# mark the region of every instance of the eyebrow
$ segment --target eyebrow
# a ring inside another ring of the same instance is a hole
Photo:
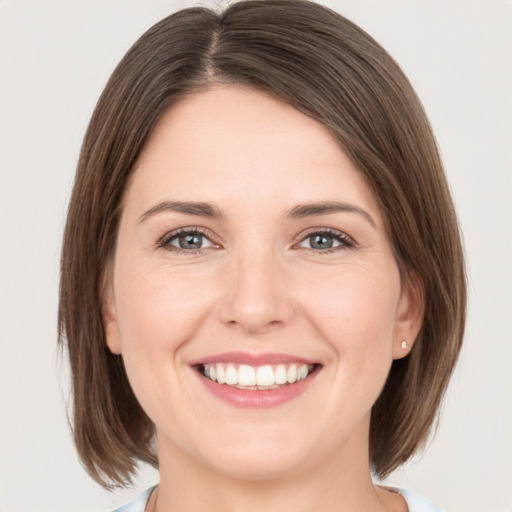
[[[191,215],[201,216],[216,219],[220,219],[225,218],[224,213],[216,206],[212,204],[204,202],[180,201],[162,201],[148,210],[139,218],[139,222],[143,222],[153,215],[164,212],[176,212]]]
[[[337,201],[326,202],[312,203],[298,205],[287,212],[286,216],[290,218],[304,218],[310,216],[324,215],[339,212],[357,213],[363,217],[376,229],[376,223],[370,214],[363,209],[355,205]]]
[[[187,201],[174,201],[166,200],[155,205],[140,216],[139,223],[143,222],[150,217],[163,212],[175,212],[215,219],[223,219],[226,217],[222,210],[212,203]],[[299,219],[312,216],[325,215],[338,212],[356,213],[360,215],[364,218],[375,228],[376,224],[370,214],[363,209],[355,205],[337,201],[325,201],[323,202],[309,203],[297,205],[287,212],[285,216],[289,218]]]

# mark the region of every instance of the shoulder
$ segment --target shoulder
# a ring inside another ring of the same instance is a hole
[[[144,512],[147,502],[152,492],[156,486],[155,486],[148,489],[142,493],[130,502],[116,509],[111,512]]]
[[[410,512],[442,512],[440,508],[436,505],[422,496],[412,491],[404,489],[396,489],[396,493],[397,492],[404,498],[407,503]]]

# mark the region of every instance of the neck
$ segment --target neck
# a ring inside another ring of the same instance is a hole
[[[402,498],[378,488],[373,484],[367,457],[350,457],[341,459],[335,456],[331,457],[328,464],[320,464],[298,470],[284,476],[276,476],[271,479],[243,479],[221,473],[201,464],[196,460],[166,444],[164,439],[159,439],[160,471],[160,484],[156,495],[147,508],[153,512],[196,512],[207,510],[214,512],[281,512],[286,509],[296,512],[311,512],[321,510],[325,512],[352,512],[356,510],[363,512],[406,512],[407,508]]]

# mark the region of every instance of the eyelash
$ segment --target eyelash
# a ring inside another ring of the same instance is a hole
[[[307,239],[316,235],[321,236],[327,236],[334,239],[337,242],[339,242],[339,246],[327,249],[321,249],[305,248],[317,254],[329,254],[334,252],[351,248],[355,246],[355,243],[353,239],[344,233],[330,228],[323,228],[311,231],[302,236],[300,243],[301,243]]]
[[[202,228],[198,227],[191,227],[189,228],[181,228],[166,234],[158,241],[157,246],[158,248],[162,248],[171,252],[178,253],[178,254],[185,253],[189,255],[199,254],[205,250],[204,248],[189,250],[184,249],[170,245],[170,242],[178,238],[182,235],[192,235],[197,234],[203,236],[211,241],[207,234],[206,230]]]
[[[189,250],[170,245],[172,241],[183,235],[200,235],[208,239],[211,243],[215,244],[207,234],[206,230],[200,227],[192,227],[188,228],[181,228],[166,234],[157,243],[157,248],[162,248],[171,252],[190,255],[199,254],[208,248],[201,248]],[[347,249],[355,246],[355,242],[349,236],[342,232],[329,228],[323,228],[314,230],[305,234],[298,243],[304,242],[307,239],[316,235],[321,236],[328,236],[341,244],[335,248],[321,249],[305,248],[317,254],[329,254],[340,250]]]

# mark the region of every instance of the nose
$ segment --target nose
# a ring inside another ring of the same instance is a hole
[[[294,307],[291,287],[285,270],[272,250],[267,247],[267,250],[247,251],[234,257],[235,262],[225,279],[225,289],[219,310],[220,320],[231,327],[241,330],[248,335],[263,334],[279,328],[288,323],[294,314]]]

